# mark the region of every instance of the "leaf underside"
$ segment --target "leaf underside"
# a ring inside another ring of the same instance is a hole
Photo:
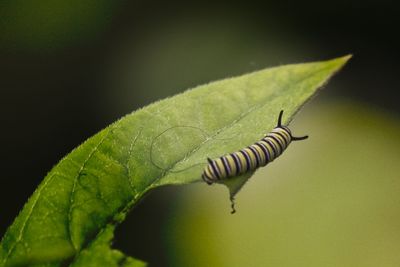
[[[128,211],[151,189],[164,185],[183,184],[201,181],[201,174],[208,157],[214,158],[237,150],[258,140],[275,126],[278,113],[282,108],[285,112],[283,123],[287,124],[296,111],[337,71],[346,63],[350,55],[328,61],[289,65],[266,69],[241,76],[222,80],[197,87],[175,96],[155,103],[127,115],[90,138],[61,160],[47,175],[28,201],[3,238],[0,247],[0,266],[22,266],[26,265],[49,266],[146,266],[143,262],[133,259],[111,248],[114,226],[123,221]],[[228,181],[232,198],[251,174]]]

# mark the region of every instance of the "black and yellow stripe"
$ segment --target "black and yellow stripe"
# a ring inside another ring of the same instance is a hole
[[[202,176],[203,180],[209,184],[216,182],[219,180],[240,175],[246,172],[252,171],[258,168],[266,165],[282,154],[292,141],[303,140],[309,137],[308,136],[298,137],[293,137],[289,128],[281,125],[281,122],[283,111],[281,111],[278,120],[278,124],[270,133],[266,134],[264,138],[254,144],[247,147],[239,151],[218,158],[214,160],[208,159],[209,164],[206,166]]]

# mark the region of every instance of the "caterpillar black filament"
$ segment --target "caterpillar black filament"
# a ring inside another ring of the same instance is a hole
[[[231,177],[237,176],[246,172],[252,171],[258,168],[266,165],[271,162],[284,152],[283,151],[289,146],[292,140],[293,141],[303,140],[308,138],[308,136],[296,137],[292,136],[290,129],[288,127],[281,124],[283,112],[283,109],[279,115],[277,125],[270,133],[266,134],[264,138],[254,144],[234,153],[223,156],[213,160],[208,157],[208,165],[206,166],[202,175],[203,180],[209,184]]]

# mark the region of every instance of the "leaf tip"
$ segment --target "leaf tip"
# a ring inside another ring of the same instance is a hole
[[[339,58],[343,61],[343,63],[347,63],[353,56],[353,54],[348,54]]]
[[[345,65],[353,56],[352,54],[347,54],[347,55],[333,59],[332,61],[336,63],[339,67],[339,68]]]
[[[351,59],[353,55],[351,54],[349,54],[347,55],[335,58],[325,61],[319,62],[321,63],[325,66],[330,73],[329,76],[331,76],[342,69],[347,62]]]

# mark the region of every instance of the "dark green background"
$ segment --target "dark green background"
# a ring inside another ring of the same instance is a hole
[[[343,104],[366,107],[360,116],[379,118],[374,115],[378,109],[382,117],[389,116],[395,125],[399,125],[399,71],[398,8],[390,1],[271,1],[234,3],[230,1],[207,4],[202,1],[174,2],[84,0],[66,1],[28,1],[1,1],[0,6],[0,99],[2,152],[0,190],[0,234],[1,236],[43,177],[58,160],[87,138],[123,115],[154,101],[174,94],[196,85],[270,66],[292,63],[327,59],[351,53],[355,56],[348,65],[329,85],[314,102],[316,107],[331,103],[331,110],[341,109]],[[166,188],[152,193],[132,214],[117,232],[116,247],[158,266],[171,264],[171,243],[167,239],[169,226],[180,213],[176,203],[191,201],[190,197],[177,199],[186,188]],[[369,158],[366,167],[373,166],[376,159]],[[391,132],[390,120],[383,132]],[[296,124],[297,130],[308,131],[302,125]],[[285,169],[297,162],[287,160]],[[377,134],[376,140],[389,137]],[[333,160],[329,159],[333,168],[338,168]],[[341,113],[344,121],[349,117]],[[384,151],[378,157],[386,157]],[[339,138],[333,134],[328,138]]]

